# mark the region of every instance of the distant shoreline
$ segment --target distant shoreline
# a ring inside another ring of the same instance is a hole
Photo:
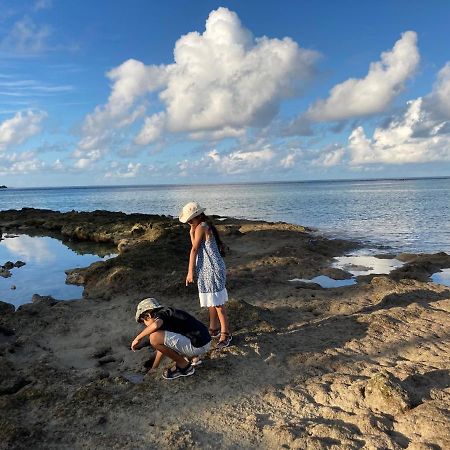
[[[43,189],[47,190],[54,189],[74,189],[113,188],[123,188],[168,187],[199,186],[217,186],[250,185],[248,186],[261,185],[290,184],[300,184],[340,183],[363,182],[407,181],[434,180],[443,180],[450,179],[450,175],[446,176],[414,177],[380,178],[366,178],[344,179],[305,180],[288,180],[256,181],[243,181],[216,183],[174,183],[142,184],[86,185],[58,186],[11,187],[7,189],[18,190],[36,190]]]

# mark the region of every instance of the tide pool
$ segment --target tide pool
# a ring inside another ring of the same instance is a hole
[[[63,300],[81,299],[83,290],[82,286],[69,285],[65,283],[66,277],[65,270],[80,267],[86,267],[94,262],[107,259],[114,255],[111,248],[94,244],[90,245],[86,243],[72,244],[70,248],[59,240],[51,237],[32,236],[22,235],[6,235],[12,237],[7,237],[0,241],[0,265],[4,265],[8,261],[15,262],[19,260],[25,262],[24,266],[11,269],[11,277],[7,278],[0,277],[0,300],[13,304],[16,308],[21,305],[30,302],[33,294],[44,296],[50,295],[56,299]]]
[[[450,268],[446,268],[448,269],[444,269],[440,272],[434,273],[431,277],[432,281],[435,283],[441,284],[446,286],[450,286]]]

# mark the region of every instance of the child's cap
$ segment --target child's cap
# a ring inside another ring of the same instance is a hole
[[[206,210],[206,208],[202,208],[197,202],[188,202],[183,208],[179,216],[179,218],[180,222],[185,223],[186,223],[190,220],[199,215]]]
[[[152,310],[157,308],[161,308],[163,306],[154,298],[145,298],[138,304],[135,317],[137,323],[138,322],[140,317],[144,312]]]

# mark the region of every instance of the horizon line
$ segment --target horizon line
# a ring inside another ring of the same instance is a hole
[[[217,183],[212,182],[198,183],[167,183],[145,184],[136,184],[86,185],[71,185],[49,186],[31,186],[27,187],[13,186],[6,186],[6,189],[64,189],[77,188],[81,189],[86,188],[103,188],[126,187],[151,187],[200,186],[247,185],[282,184],[309,183],[334,182],[353,182],[384,181],[404,181],[415,180],[438,179],[449,179],[450,175],[445,175],[443,176],[428,176],[406,177],[396,177],[366,178],[321,179],[307,180],[281,180],[259,181],[241,181]]]

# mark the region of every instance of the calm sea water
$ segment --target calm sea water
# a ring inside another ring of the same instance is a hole
[[[385,245],[396,251],[423,252],[450,251],[450,178],[438,179],[298,182],[284,183],[177,186],[138,186],[14,189],[0,189],[0,209],[19,209],[23,207],[43,208],[62,211],[76,210],[85,211],[100,209],[114,211],[151,213],[177,216],[180,209],[187,201],[196,200],[206,207],[209,214],[275,221],[284,221],[316,228],[326,234],[363,240],[368,246]]]

